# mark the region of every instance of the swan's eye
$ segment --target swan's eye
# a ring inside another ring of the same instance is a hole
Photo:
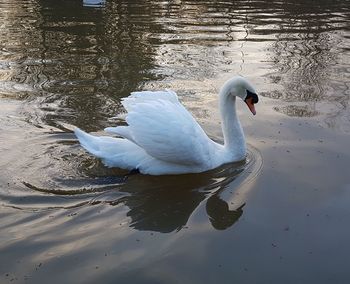
[[[247,91],[247,95],[245,100],[250,99],[251,97],[251,102],[254,104],[258,103],[259,100],[257,94],[253,93],[248,90]]]

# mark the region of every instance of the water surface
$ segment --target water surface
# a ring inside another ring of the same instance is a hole
[[[350,67],[349,1],[189,1],[75,1],[5,0],[0,3],[0,258],[0,283],[310,283],[347,283],[350,279],[348,268],[350,250],[348,246],[350,209],[349,147],[350,121],[349,107]],[[242,102],[238,106],[249,149],[246,161],[225,166],[203,174],[156,177],[136,175],[125,178],[125,171],[107,168],[80,147],[72,133],[74,126],[102,135],[102,128],[124,122],[114,117],[124,113],[120,100],[132,91],[170,88],[177,92],[180,99],[214,140],[222,141],[217,96],[218,90],[224,81],[237,73],[253,82],[260,94],[257,115],[253,117]]]

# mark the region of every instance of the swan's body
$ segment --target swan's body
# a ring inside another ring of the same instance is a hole
[[[191,115],[179,101],[176,93],[169,90],[165,91],[152,92],[148,91],[132,93],[129,97],[123,99],[122,103],[127,111],[126,120],[128,126],[107,127],[104,131],[114,134],[122,138],[116,138],[104,136],[100,137],[92,136],[77,128],[75,133],[83,147],[92,154],[102,159],[105,165],[112,167],[117,167],[130,170],[136,169],[145,174],[157,175],[170,174],[196,173],[213,169],[223,164],[244,159],[246,154],[246,149],[244,135],[236,113],[235,102],[237,96],[245,100],[251,110],[255,115],[254,104],[258,100],[253,87],[244,79],[240,77],[235,77],[225,83],[219,94],[219,105],[221,113],[223,134],[224,134],[224,146],[211,140]]]

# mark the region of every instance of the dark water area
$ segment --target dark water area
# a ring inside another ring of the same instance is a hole
[[[349,282],[350,159],[350,1],[144,1],[2,0],[0,7],[0,283],[345,283]],[[75,126],[102,136],[104,128],[125,122],[118,117],[124,113],[120,100],[134,90],[173,89],[209,135],[215,140],[222,141],[217,94],[225,80],[237,74],[247,77],[255,86],[260,96],[256,117],[252,116],[242,102],[237,107],[248,145],[247,161],[221,167],[207,173],[157,177],[136,175],[125,178],[126,171],[108,168],[81,148],[72,132]]]

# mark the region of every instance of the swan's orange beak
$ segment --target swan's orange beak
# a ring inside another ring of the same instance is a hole
[[[245,99],[245,102],[252,113],[254,115],[256,115],[256,112],[255,107],[253,102],[253,98],[251,97],[249,97]]]

